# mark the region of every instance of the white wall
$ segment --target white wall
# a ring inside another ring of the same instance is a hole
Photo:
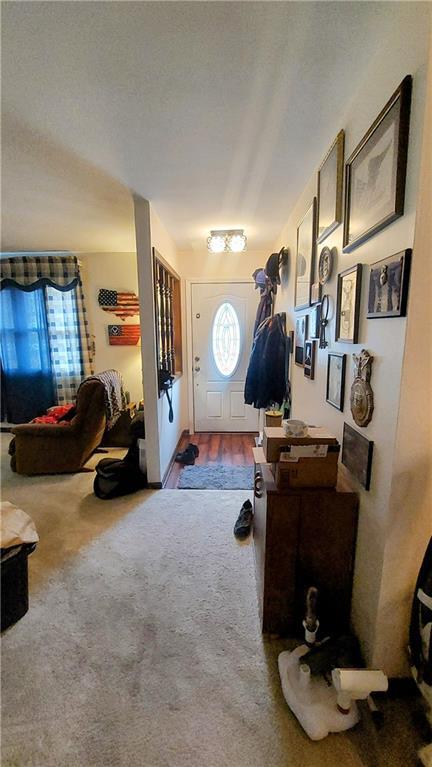
[[[169,423],[168,416],[169,407],[166,395],[164,395],[158,399],[158,410],[160,445],[160,456],[161,478],[165,474],[182,433],[187,427],[187,370],[186,366],[187,360],[185,310],[185,300],[184,279],[181,283],[182,307],[182,336],[183,358],[183,375],[174,382],[171,394],[174,414],[173,423]],[[183,277],[181,261],[171,237],[165,228],[152,205],[150,203],[150,222],[151,244],[172,267],[182,279]]]
[[[414,257],[410,288],[410,310],[408,315],[395,453],[389,512],[387,520],[385,557],[377,627],[377,659],[388,657],[388,662],[395,668],[408,643],[408,629],[413,593],[419,568],[432,532],[432,373],[431,344],[427,340],[428,329],[432,328],[432,308],[431,295],[432,273],[431,253],[432,233],[432,57],[430,54],[427,96],[427,113],[423,141],[422,163],[414,242]],[[388,636],[392,636],[392,643],[388,642]]]
[[[141,358],[141,350],[139,346],[110,346],[108,340],[108,324],[139,324],[139,316],[128,318],[123,321],[112,313],[105,312],[98,304],[98,295],[100,288],[105,288],[125,292],[135,292],[138,296],[137,260],[136,253],[78,253],[79,258],[82,264],[82,273],[87,309],[92,333],[95,340],[95,353],[94,368],[96,373],[110,368],[117,369],[123,376],[125,387],[130,393],[132,401],[140,401],[143,397]]]
[[[137,196],[134,198],[139,288],[141,315],[142,345],[141,343],[145,406],[148,478],[150,483],[160,483],[163,479],[181,435],[187,424],[187,397],[186,375],[181,376],[173,383],[172,393],[174,420],[170,425],[168,418],[168,403],[165,395],[159,398],[157,376],[155,326],[154,284],[152,246],[177,270],[178,264],[176,250],[173,242],[157,215],[147,200]],[[186,349],[184,348],[184,359],[186,359]]]
[[[328,427],[341,439],[344,420],[355,427],[349,408],[349,393],[353,370],[351,354],[365,347],[374,357],[371,383],[375,398],[375,410],[371,424],[359,431],[375,443],[370,492],[359,489],[361,500],[354,583],[352,617],[354,628],[360,639],[368,664],[380,664],[392,675],[403,673],[406,668],[399,641],[387,636],[387,641],[398,645],[398,650],[390,657],[378,651],[380,638],[377,634],[379,605],[383,589],[382,578],[388,530],[390,497],[406,327],[406,318],[366,320],[367,278],[368,269],[364,269],[359,334],[360,342],[354,346],[334,342],[334,311],[328,327],[329,349],[347,353],[347,369],[344,413],[340,413],[325,402],[327,351],[317,350],[315,381],[304,379],[303,369],[294,365],[292,375],[293,399],[293,416]],[[405,75],[412,74],[414,78],[405,206],[405,215],[350,254],[342,254],[342,225],[323,244],[337,248],[338,254],[332,278],[325,288],[335,302],[337,273],[356,263],[369,264],[413,245],[426,81],[429,10],[427,5],[414,16],[408,6],[401,4],[394,9],[393,28],[370,63],[359,88],[345,114],[341,114],[334,135],[323,136],[323,154],[329,146],[340,127],[346,130],[345,156],[348,157]],[[289,245],[292,255],[289,279],[278,295],[277,311],[287,311],[289,324],[293,329],[296,315],[293,309],[294,299],[296,228],[316,193],[316,174],[314,174],[300,196],[276,245]],[[395,613],[401,608],[395,605]]]

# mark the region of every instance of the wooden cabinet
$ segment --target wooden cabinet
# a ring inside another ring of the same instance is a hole
[[[256,464],[254,488],[254,554],[262,632],[294,636],[301,635],[306,592],[311,585],[319,589],[319,617],[323,630],[340,631],[348,630],[349,624],[353,570],[358,511],[358,497],[356,493],[325,489],[303,489],[278,491],[268,464]]]

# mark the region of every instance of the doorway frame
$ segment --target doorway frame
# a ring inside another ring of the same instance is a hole
[[[225,278],[215,279],[197,278],[185,280],[185,302],[186,336],[186,348],[187,382],[188,416],[188,428],[190,434],[194,433],[194,408],[193,385],[193,370],[192,347],[192,285],[197,284],[226,284],[254,284],[254,280],[249,278],[237,278],[231,279]]]

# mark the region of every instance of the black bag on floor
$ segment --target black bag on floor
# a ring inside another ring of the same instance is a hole
[[[0,549],[1,595],[1,628],[2,632],[14,624],[25,615],[29,607],[28,584],[28,556],[36,549],[36,543],[14,546],[10,548]]]
[[[96,465],[96,476],[94,482],[94,494],[101,499],[110,499],[135,492],[147,486],[147,475],[140,470],[138,439],[145,437],[144,414],[140,412],[132,421],[130,426],[131,444],[124,459],[104,458]]]

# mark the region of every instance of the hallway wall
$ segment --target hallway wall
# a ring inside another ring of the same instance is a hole
[[[429,9],[427,5],[414,17],[407,6],[400,4],[394,11],[394,28],[365,72],[363,82],[344,114],[340,114],[334,135],[324,137],[329,148],[338,130],[345,128],[345,159],[350,154],[406,74],[413,74],[413,89],[405,207],[405,215],[349,254],[342,254],[342,225],[337,228],[317,249],[318,255],[323,245],[337,248],[338,255],[332,277],[324,290],[333,297],[333,310],[327,332],[329,350],[345,353],[347,357],[345,408],[342,414],[325,402],[327,359],[327,351],[317,350],[315,381],[306,380],[302,367],[293,365],[292,376],[293,398],[293,416],[328,427],[341,441],[344,421],[352,425],[374,443],[371,490],[367,492],[359,487],[361,500],[355,571],[352,614],[354,628],[360,638],[367,662],[375,666],[382,666],[391,676],[407,673],[405,645],[407,636],[396,636],[396,632],[386,633],[385,640],[379,630],[379,612],[388,584],[383,581],[385,556],[389,530],[389,510],[407,318],[366,320],[368,268],[363,272],[359,335],[360,342],[354,346],[335,342],[335,306],[337,273],[357,263],[370,264],[413,245],[420,163],[428,49]],[[374,392],[375,408],[371,423],[363,430],[356,427],[350,413],[349,394],[353,371],[352,354],[365,347],[374,357],[371,384]],[[288,245],[292,252],[289,276],[277,298],[276,310],[288,312],[288,326],[294,328],[296,314],[293,309],[294,299],[296,237],[297,226],[316,194],[316,172],[298,198],[298,200],[275,246]],[[392,605],[394,618],[400,626],[402,612],[406,619],[406,610],[399,601]],[[392,526],[398,525],[404,509],[399,509],[398,514],[392,516]],[[412,574],[403,587],[412,587]],[[408,308],[412,310],[413,296],[411,292]],[[393,652],[386,651],[390,644]]]
[[[174,416],[173,423],[168,422],[168,404],[166,396],[159,397],[156,355],[154,288],[153,259],[152,250],[153,246],[178,274],[177,252],[173,241],[149,202],[136,194],[134,198],[139,293],[140,299],[141,343],[146,427],[148,480],[153,484],[160,484],[164,477],[177,444],[187,423],[187,387],[185,373],[174,382],[171,393]],[[184,321],[182,327],[184,358],[186,359]]]
[[[150,203],[150,216],[151,244],[172,267],[181,278],[182,327],[183,375],[175,381],[172,388],[172,403],[174,414],[173,423],[169,423],[168,417],[169,405],[165,395],[159,398],[157,402],[159,423],[160,447],[161,478],[163,478],[183,431],[187,426],[187,384],[185,314],[185,297],[181,258],[172,239],[160,219],[154,207]]]
[[[410,290],[410,309],[407,319],[407,327],[391,492],[387,528],[385,558],[377,630],[377,657],[394,656],[400,649],[397,642],[388,642],[388,636],[400,637],[400,646],[406,646],[407,630],[416,578],[429,539],[432,533],[432,371],[431,344],[423,344],[424,330],[432,328],[432,304],[431,300],[432,268],[431,258],[432,228],[431,210],[432,204],[432,34],[431,30],[426,112],[419,191],[414,241],[414,254]]]
[[[108,324],[115,324],[126,325],[139,323],[139,317],[135,316],[122,321],[113,314],[103,311],[98,304],[98,295],[100,287],[125,292],[134,291],[138,296],[137,259],[135,251],[128,253],[79,253],[78,256],[82,264],[82,274],[84,290],[91,331],[94,336],[95,344],[95,352],[94,367],[96,373],[111,368],[118,369],[122,374],[126,390],[130,392],[132,402],[143,399],[143,392],[141,358],[141,351],[140,346],[110,346],[108,340]]]

